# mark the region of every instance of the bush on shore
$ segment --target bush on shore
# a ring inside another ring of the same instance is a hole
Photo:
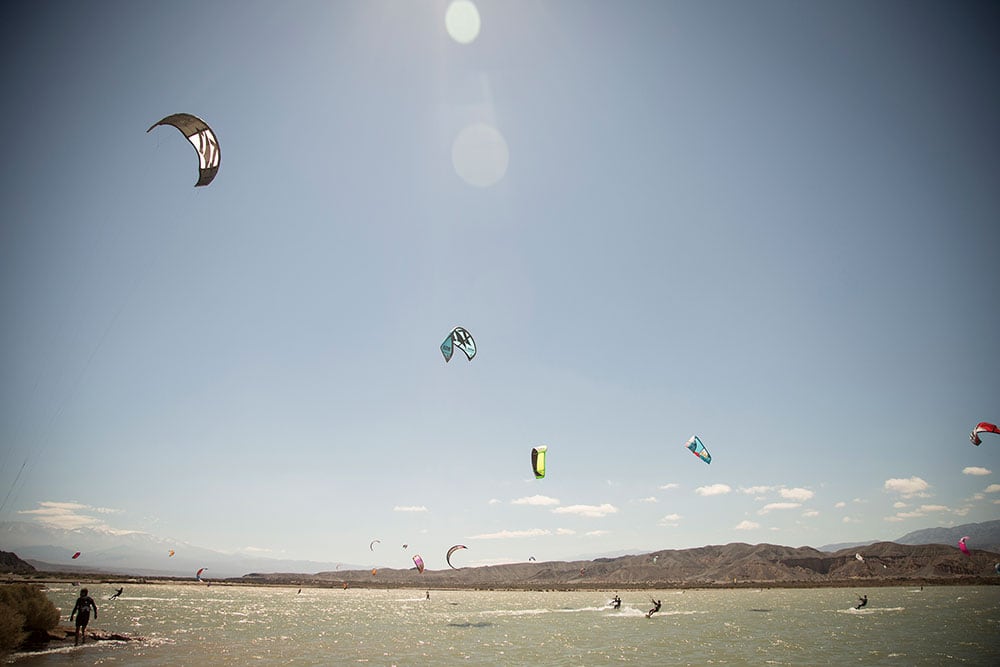
[[[39,587],[28,584],[9,584],[0,586],[0,654],[8,653],[18,648],[31,636],[45,635],[49,631],[56,627],[60,619],[59,611]]]

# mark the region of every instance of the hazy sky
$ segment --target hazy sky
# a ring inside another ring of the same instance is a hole
[[[142,531],[219,550],[406,567],[405,542],[436,570],[450,544],[464,543],[463,565],[741,542],[799,545],[894,537],[919,528],[1000,519],[1000,438],[973,448],[967,434],[978,421],[1000,422],[1000,10],[991,2],[620,2],[481,0],[478,25],[459,20],[458,40],[446,30],[447,0],[310,2],[22,2],[0,7],[4,135],[0,203],[0,519],[85,528]],[[221,143],[221,170],[211,186],[196,189],[197,154],[174,127],[146,128],[177,111],[195,114],[213,126]],[[445,362],[437,346],[459,324],[476,336],[478,357]],[[548,445],[549,473],[539,481],[530,472],[530,449]],[[707,466],[683,447],[697,433],[715,457]]]

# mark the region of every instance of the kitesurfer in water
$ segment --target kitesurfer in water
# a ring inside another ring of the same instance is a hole
[[[123,592],[123,587],[121,587],[111,596],[110,596],[109,600],[114,600],[121,596]]]
[[[621,605],[621,601],[620,597],[616,594],[614,598],[612,600],[611,605],[615,610],[620,609]]]
[[[76,615],[75,632],[75,641],[74,645],[78,645],[82,642],[85,643],[85,633],[89,620],[91,608],[93,610],[95,621],[97,617],[97,606],[93,599],[88,595],[88,589],[83,588],[70,615],[70,622]]]
[[[861,608],[866,606],[868,602],[867,595],[863,595],[858,598],[859,600],[859,604],[854,608],[857,609],[861,609]]]
[[[654,605],[654,607],[647,612],[646,617],[649,618],[655,613],[659,611],[661,607],[661,601],[650,598]]]

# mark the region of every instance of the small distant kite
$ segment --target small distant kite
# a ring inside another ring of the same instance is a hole
[[[77,559],[81,556],[81,552],[77,551],[79,552],[75,552],[71,557],[71,559]]]
[[[374,576],[376,576],[377,572],[377,568],[373,568],[371,571],[371,575]]]
[[[178,129],[189,141],[198,153],[199,161],[199,178],[194,187],[206,186],[212,182],[218,172],[221,158],[219,143],[212,129],[203,121],[194,115],[182,113],[167,116],[150,127],[146,133],[161,125],[171,125]]]
[[[546,460],[547,446],[542,445],[532,449],[531,456],[532,470],[537,480],[545,477],[546,469]]]
[[[405,550],[408,548],[408,544],[403,543],[405,544],[402,545],[402,549]]]
[[[168,557],[172,557],[175,555],[175,551],[171,549],[172,550],[168,550]]]
[[[964,536],[959,539],[958,546],[961,551],[968,556],[972,556],[967,546],[966,543],[968,536]]]
[[[536,561],[536,558],[532,555],[533,556],[529,556],[528,561]]]
[[[686,443],[687,448],[695,455],[702,459],[706,464],[710,464],[712,460],[712,457],[697,435],[693,435]]]
[[[415,565],[419,573],[423,573],[424,569],[424,563],[420,555],[414,555],[412,558]]]
[[[196,577],[197,581],[204,581],[204,579],[202,579],[202,573],[208,568],[202,567],[196,573]]]
[[[995,564],[995,570],[997,574],[1000,574],[1000,562],[999,562]]]
[[[865,561],[861,554],[860,553],[856,553],[855,556],[856,560],[857,560],[863,563]]]
[[[980,422],[973,430],[970,434],[970,441],[976,446],[980,445],[982,441],[979,437],[979,433],[989,433],[1000,434],[1000,429],[997,425],[985,422]]]
[[[453,354],[453,347],[457,347],[464,352],[470,362],[476,354],[476,345],[472,336],[467,330],[462,327],[455,327],[441,345],[440,349],[446,361],[449,362]]]
[[[451,563],[450,558],[455,551],[460,550],[467,549],[467,547],[463,545],[454,545],[447,551],[446,558],[448,565],[454,569],[458,569]]]
[[[374,546],[376,543],[380,543],[382,541],[379,539],[375,539],[371,541],[369,546],[370,550],[370,551],[374,551]]]

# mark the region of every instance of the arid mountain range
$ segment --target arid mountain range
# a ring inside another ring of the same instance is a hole
[[[240,581],[272,584],[371,587],[540,589],[647,588],[733,586],[844,586],[863,582],[870,585],[970,583],[1000,584],[996,568],[1000,560],[1000,553],[974,549],[968,557],[956,548],[945,545],[903,545],[883,541],[860,549],[847,549],[829,554],[806,546],[797,548],[765,544],[752,545],[740,543],[599,559],[587,561],[532,562],[483,567],[419,571],[383,568],[373,572],[361,570],[320,572],[314,575],[290,574],[252,574],[242,577]]]
[[[831,545],[819,548],[740,543],[561,561],[534,561],[477,567],[461,567],[472,552],[459,551],[451,561],[460,569],[399,569],[377,566],[376,572],[356,566],[297,561],[241,558],[184,545],[178,558],[166,558],[167,542],[147,535],[128,535],[129,542],[83,545],[91,562],[68,561],[66,547],[29,546],[62,536],[52,532],[33,534],[22,524],[3,524],[0,528],[1,545],[28,562],[0,558],[0,571],[35,578],[99,578],[115,581],[130,579],[191,580],[196,569],[205,566],[215,581],[299,585],[373,587],[426,587],[544,589],[553,588],[746,586],[769,585],[796,586],[843,586],[866,580],[875,583],[1000,583],[995,567],[1000,561],[1000,520],[913,532],[890,542]],[[964,555],[956,546],[960,536],[968,536],[972,556]],[[160,562],[179,566],[173,572],[140,565]],[[37,557],[48,552],[58,556],[62,563]],[[81,544],[82,535],[73,534],[74,544]]]

